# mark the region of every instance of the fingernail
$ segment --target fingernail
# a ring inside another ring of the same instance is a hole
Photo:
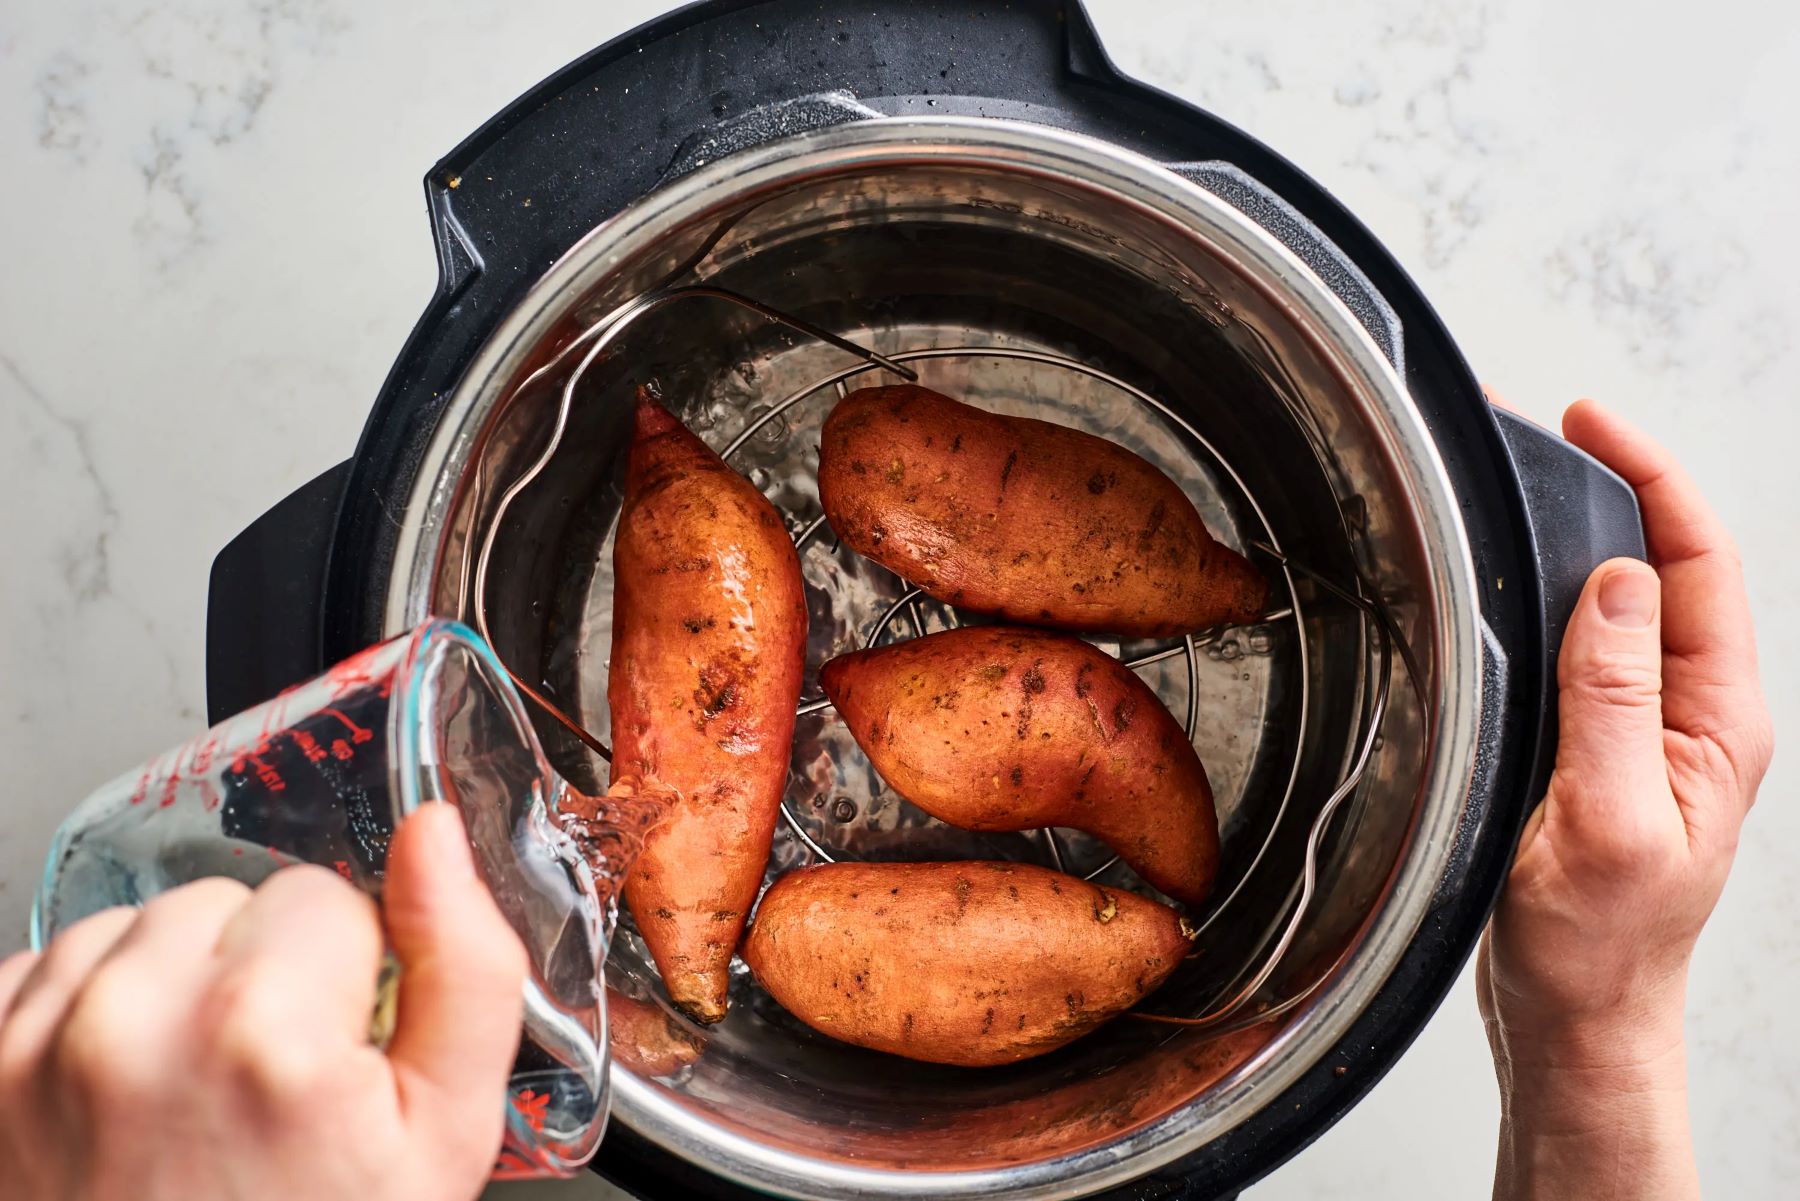
[[[1659,581],[1651,571],[1632,568],[1622,568],[1611,573],[1602,583],[1599,595],[1599,605],[1602,613],[1610,623],[1620,627],[1644,627],[1654,618],[1659,594]]]

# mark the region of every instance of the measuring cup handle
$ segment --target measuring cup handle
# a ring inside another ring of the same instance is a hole
[[[283,499],[234,538],[214,559],[209,586],[206,643],[208,723],[214,725],[324,671],[321,628],[327,560],[350,462],[343,462],[321,474]]]

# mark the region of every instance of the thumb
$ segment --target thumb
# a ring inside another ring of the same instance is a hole
[[[1661,692],[1660,579],[1650,566],[1638,560],[1621,558],[1605,562],[1590,576],[1568,624],[1558,662],[1560,729],[1555,771],[1557,799],[1578,798],[1584,806],[1629,805],[1665,789]]]
[[[401,823],[390,844],[383,901],[388,937],[402,970],[396,1027],[388,1049],[404,1111],[463,1140],[491,1127],[497,1146],[504,1112],[505,1085],[514,1059],[521,1025],[526,961],[524,950],[478,873],[461,816],[450,803],[425,803]]]

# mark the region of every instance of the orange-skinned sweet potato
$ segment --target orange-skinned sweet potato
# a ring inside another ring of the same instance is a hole
[[[1244,557],[1213,539],[1183,491],[1151,464],[1115,443],[1056,424],[989,413],[916,385],[857,389],[835,407],[822,429],[818,487],[831,526],[848,545],[948,604],[1029,624],[1148,637],[1174,634],[1257,616],[1266,597],[1267,582]]]
[[[1170,975],[1189,949],[1190,930],[1174,910],[1147,899],[1032,865],[991,862],[837,863],[802,869],[782,877],[766,893],[741,953],[762,987],[806,1024],[845,1042],[929,1062],[969,1066],[1004,1064],[1042,1054],[1076,1039],[1136,1003]]]
[[[714,1022],[725,1016],[729,962],[762,879],[787,772],[803,662],[807,616],[799,565],[789,534],[769,501],[665,410],[646,398],[639,401],[615,549],[614,624],[608,692],[614,745],[611,780],[678,796],[667,817],[649,835],[623,892],[675,1005],[697,1021]]]
[[[1192,904],[1204,900],[1215,877],[1220,842],[1212,793],[1203,767],[1183,728],[1135,673],[1077,637],[1016,627],[968,627],[834,658],[821,668],[820,683],[872,764],[896,791],[923,810],[955,826],[982,831],[1013,831],[1048,826],[1075,828],[1104,840],[1146,881],[1177,900]]]

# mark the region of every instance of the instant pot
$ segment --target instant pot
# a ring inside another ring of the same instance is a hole
[[[1307,1145],[1369,1090],[1421,1030],[1476,944],[1553,758],[1555,653],[1582,581],[1605,558],[1645,553],[1635,498],[1614,474],[1533,424],[1493,409],[1425,298],[1366,229],[1298,169],[1223,121],[1121,76],[1076,0],[711,1],[676,11],[583,57],[497,115],[432,169],[425,182],[440,283],[381,391],[355,453],[277,505],[220,552],[212,573],[207,656],[209,716],[220,720],[433,613],[476,623],[531,696],[552,759],[577,784],[602,780],[610,622],[611,540],[632,394],[647,386],[765,492],[791,525],[809,588],[808,696],[822,660],[856,645],[952,626],[961,618],[832,542],[814,487],[819,423],[848,388],[910,376],[970,403],[1082,427],[1140,452],[1182,485],[1215,532],[1269,572],[1272,608],[1260,622],[1159,644],[1100,643],[1139,668],[1189,729],[1219,796],[1223,846],[1218,890],[1198,912],[1199,951],[1139,1014],[1047,1056],[999,1069],[934,1068],[844,1046],[804,1028],[739,976],[728,1020],[713,1029],[679,1026],[628,923],[607,960],[608,993],[663,1031],[655,1054],[614,1036],[614,1121],[594,1168],[642,1198],[1227,1198]],[[1069,834],[973,835],[941,827],[888,793],[822,702],[806,703],[770,875],[827,858],[1016,857],[1140,888],[1102,849]]]

